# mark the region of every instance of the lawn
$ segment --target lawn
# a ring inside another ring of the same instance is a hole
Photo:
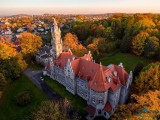
[[[86,106],[87,108],[87,102],[80,97],[76,95],[72,95],[71,93],[67,91],[65,87],[52,79],[48,77],[45,77],[45,81],[47,84],[49,86],[57,93],[64,98],[68,98],[66,99],[69,100],[72,106],[76,108],[78,110],[82,112],[82,110],[83,112]]]
[[[131,54],[123,53],[118,52],[118,53],[115,54],[111,56],[106,57],[103,59],[101,61],[103,65],[116,64],[118,65],[121,61],[122,62],[125,69],[129,72],[129,71],[134,69],[134,68],[137,64],[137,63],[141,62],[145,65],[149,64],[151,61],[152,60],[149,60],[143,57],[137,56]]]
[[[26,76],[22,75],[21,78],[15,81],[14,81],[8,85],[7,89],[4,93],[4,96],[2,98],[0,102],[0,120],[22,120],[27,119],[28,115],[29,116],[35,111],[42,101],[47,100],[47,97],[44,92],[43,92],[32,83]],[[18,107],[15,102],[15,96],[20,92],[25,90],[30,90],[33,96],[32,102],[27,105],[28,106],[22,107]]]

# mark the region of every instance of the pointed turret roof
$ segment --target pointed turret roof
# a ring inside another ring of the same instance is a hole
[[[54,25],[57,26],[57,23],[55,17],[54,20]]]

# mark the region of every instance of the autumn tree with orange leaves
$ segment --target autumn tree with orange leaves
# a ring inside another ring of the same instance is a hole
[[[147,66],[148,67],[143,68],[142,73],[141,71],[139,75],[135,80],[135,88],[138,94],[139,93],[144,93],[149,91],[150,90],[160,90],[160,63],[153,63]]]
[[[27,55],[27,54],[31,54],[36,52],[40,49],[42,45],[42,41],[41,37],[38,36],[34,34],[30,33],[21,33],[20,35],[21,37],[17,40],[20,42],[22,50],[22,52],[21,50],[22,54]]]
[[[77,36],[71,33],[69,33],[65,35],[64,40],[64,45],[66,49],[69,49],[70,48],[74,54],[78,56],[83,56],[86,52],[87,54],[87,50],[82,44],[78,44],[78,40]]]

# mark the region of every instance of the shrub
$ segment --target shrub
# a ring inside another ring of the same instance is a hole
[[[31,92],[29,91],[23,91],[19,93],[16,95],[16,102],[18,106],[25,106],[31,102],[32,98]]]
[[[145,65],[141,62],[139,63],[135,66],[135,67],[133,71],[133,76],[134,78],[139,75],[139,74],[143,68],[144,66]]]

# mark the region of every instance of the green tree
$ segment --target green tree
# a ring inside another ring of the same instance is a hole
[[[116,18],[112,20],[111,28],[112,28],[113,33],[116,38],[121,40],[123,38],[124,32],[123,26],[120,18]]]
[[[152,19],[148,19],[144,18],[136,22],[133,26],[133,34],[135,35],[141,31],[146,30],[148,28],[154,28],[156,26],[154,22],[153,23]]]
[[[159,47],[159,39],[157,37],[153,36],[154,37],[149,37],[147,42],[146,43],[144,50],[144,56],[150,58],[152,58],[155,54]]]
[[[144,65],[141,61],[140,63],[138,63],[135,67],[133,71],[133,76],[134,78],[138,76],[142,69],[143,69]]]
[[[10,58],[12,59],[0,60],[0,72],[4,74],[2,75],[6,76],[4,77],[11,80],[14,80],[21,76],[22,70],[20,66],[19,66],[17,58]]]

